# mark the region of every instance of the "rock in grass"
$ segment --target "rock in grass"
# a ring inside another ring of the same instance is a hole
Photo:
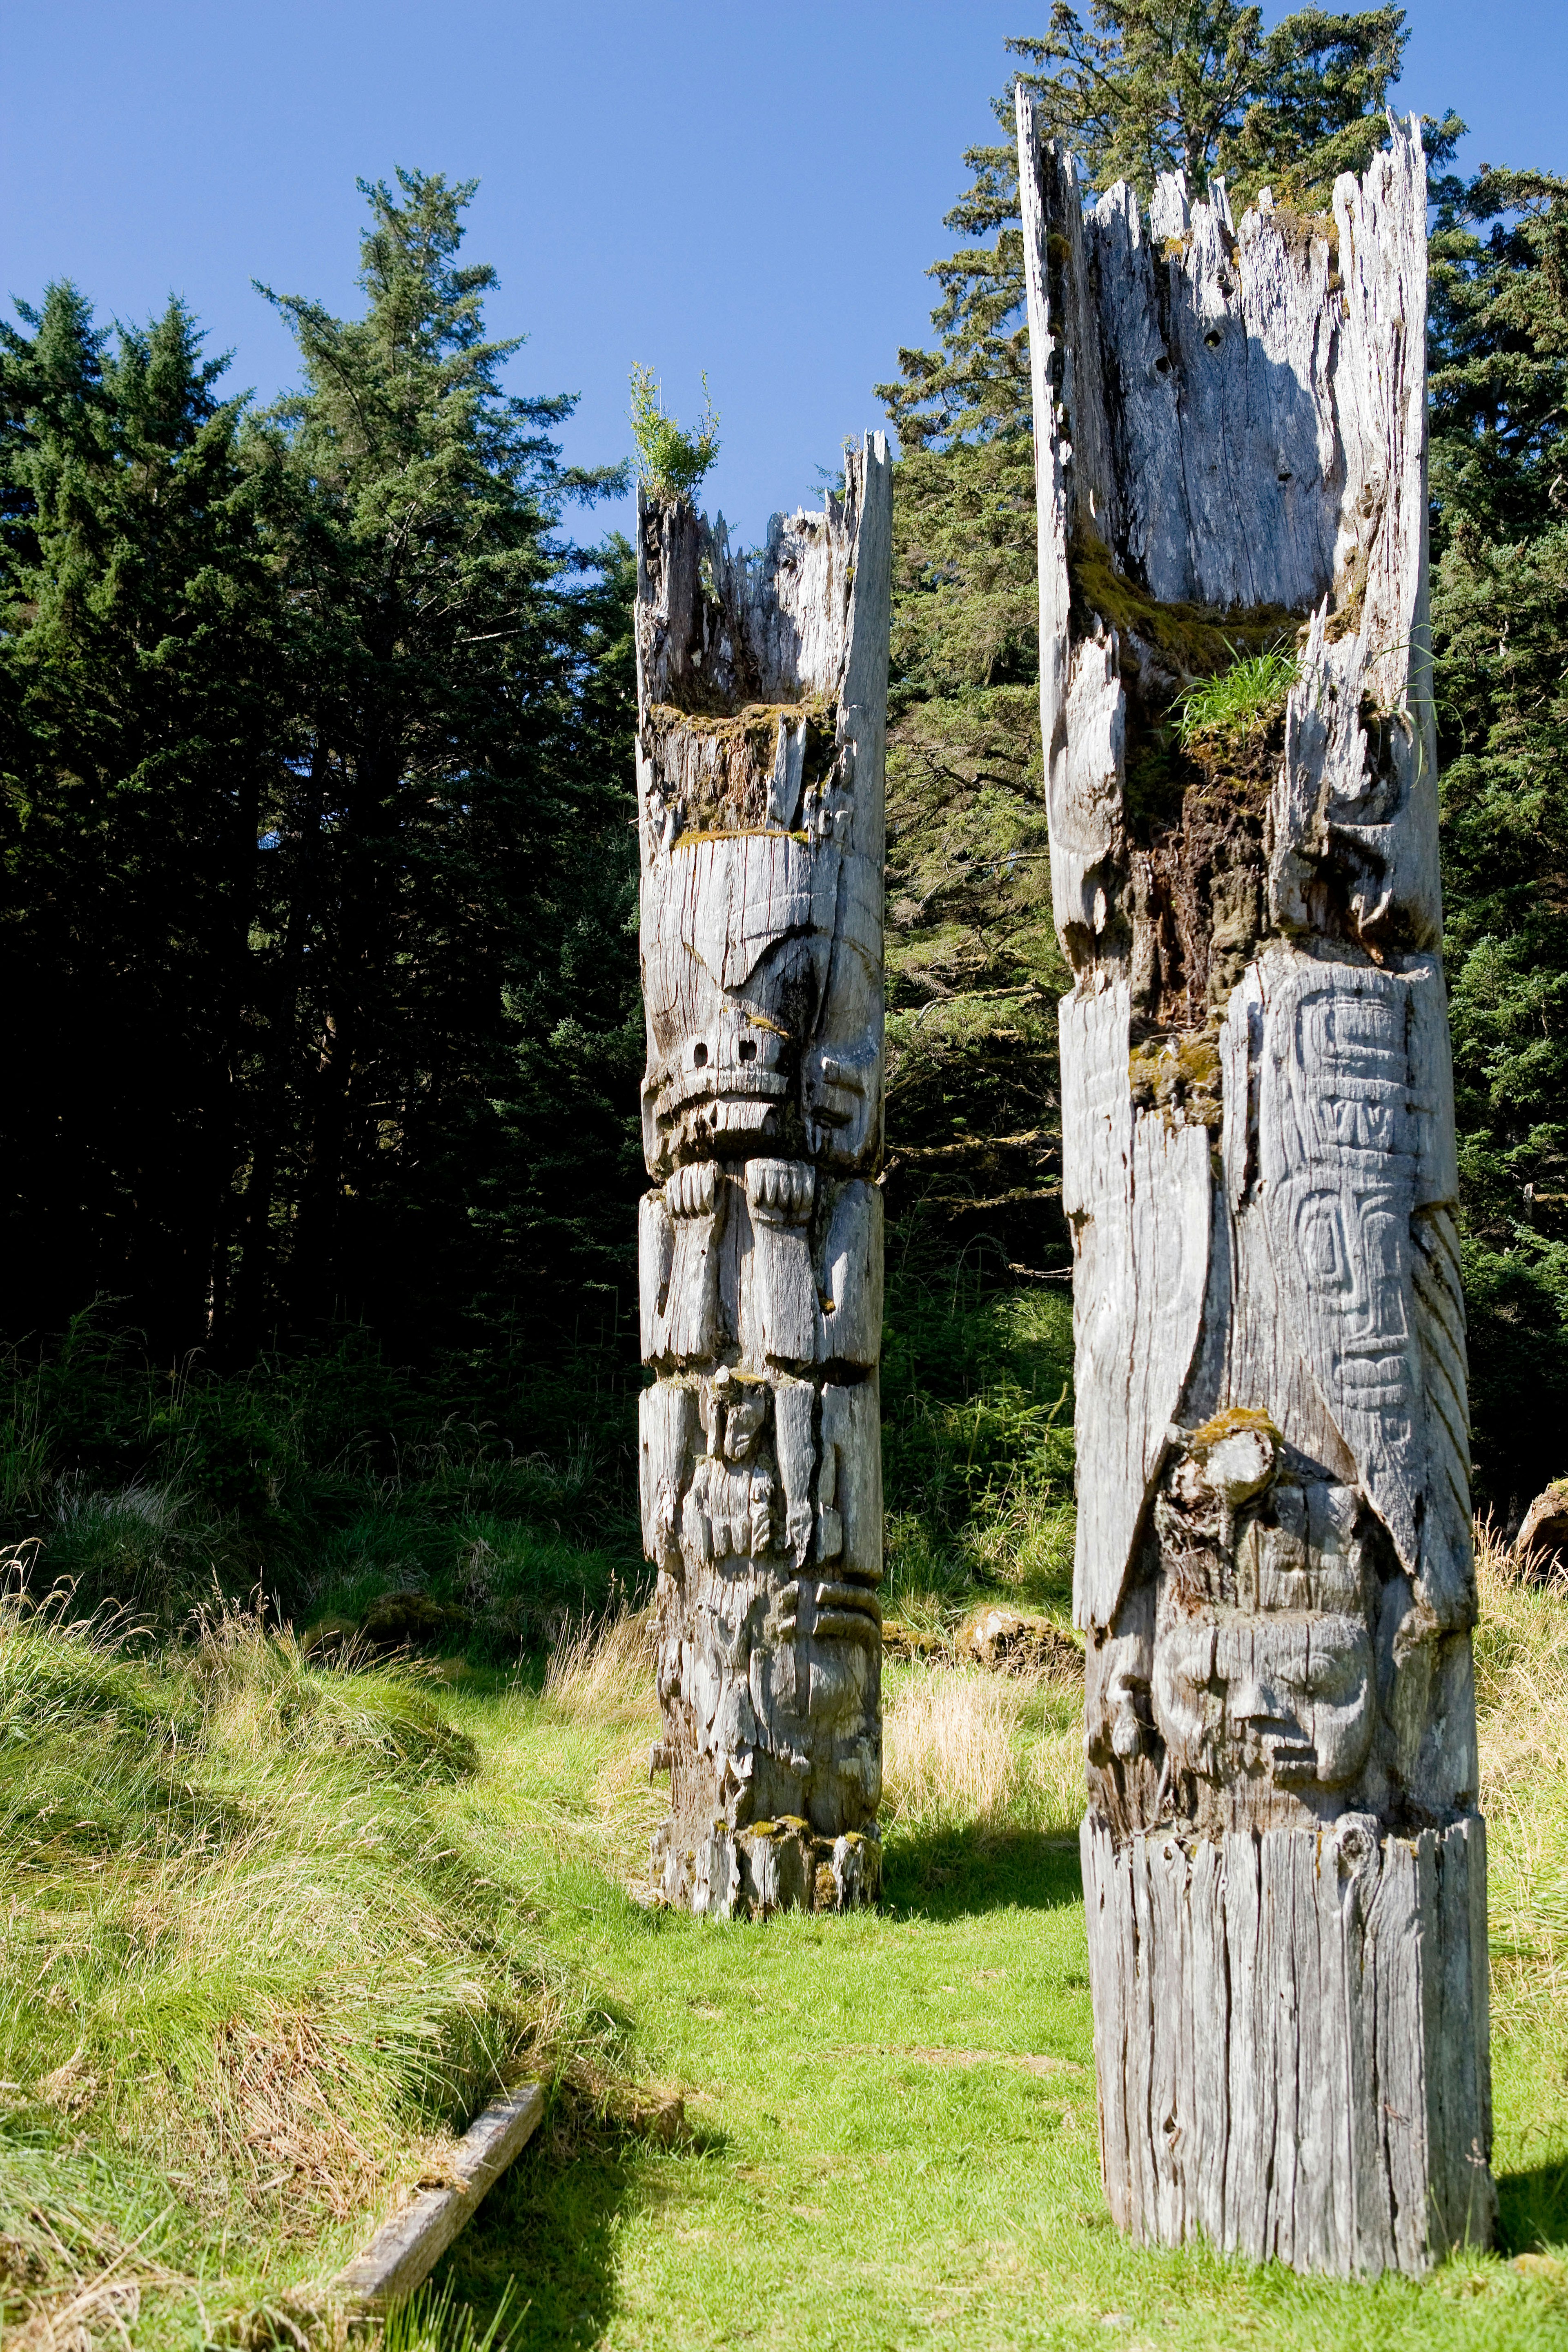
[[[1568,1565],[1568,1478],[1553,1481],[1531,1503],[1515,1543],[1515,1557],[1536,1576],[1545,1576]]]
[[[904,1663],[916,1662],[948,1662],[952,1654],[951,1643],[945,1635],[919,1629],[895,1615],[885,1618],[882,1629],[882,1648],[884,1658]]]
[[[404,1591],[381,1596],[365,1612],[359,1628],[362,1636],[374,1649],[384,1650],[458,1643],[466,1638],[472,1625],[467,1612],[455,1606],[437,1602],[423,1592]]]
[[[1016,1674],[1043,1672],[1082,1678],[1083,1655],[1070,1637],[1047,1619],[993,1605],[973,1617],[961,1631],[958,1645],[960,1654],[991,1670]]]

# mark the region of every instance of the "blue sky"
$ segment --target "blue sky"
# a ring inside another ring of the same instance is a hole
[[[567,452],[585,463],[626,454],[626,372],[634,360],[654,367],[677,414],[695,415],[704,367],[721,418],[722,453],[704,495],[753,539],[772,509],[805,498],[845,436],[884,421],[870,386],[893,373],[899,344],[927,340],[931,261],[953,243],[941,217],[965,184],[962,150],[997,135],[987,100],[1006,79],[1005,36],[1043,26],[1049,0],[16,0],[0,23],[0,292],[36,297],[51,277],[74,277],[105,314],[142,319],[178,290],[236,361],[232,381],[268,394],[292,380],[292,345],[251,278],[351,310],[362,203],[353,182],[408,165],[481,181],[465,254],[499,268],[491,331],[530,336],[513,368],[516,389],[580,392]],[[1568,170],[1568,5],[1554,0],[1413,0],[1401,109],[1458,110],[1472,127],[1459,158]]]

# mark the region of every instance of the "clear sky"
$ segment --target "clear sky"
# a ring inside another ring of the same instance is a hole
[[[106,315],[142,319],[178,290],[235,361],[232,382],[269,394],[292,380],[292,343],[250,279],[351,310],[362,203],[353,183],[404,164],[481,182],[464,256],[499,268],[490,330],[531,339],[512,368],[516,389],[580,392],[567,453],[585,463],[626,454],[626,372],[634,360],[653,366],[677,415],[695,416],[704,367],[721,421],[722,456],[703,494],[753,540],[772,509],[806,498],[846,436],[885,422],[870,386],[893,373],[899,344],[924,341],[934,290],[924,271],[954,243],[941,216],[965,184],[963,149],[999,135],[987,101],[1007,79],[1005,37],[1045,25],[1049,0],[14,0],[0,16],[0,291],[35,299],[51,277],[73,277]],[[1568,0],[1412,0],[1402,110],[1458,110],[1472,127],[1459,158],[1568,171]]]

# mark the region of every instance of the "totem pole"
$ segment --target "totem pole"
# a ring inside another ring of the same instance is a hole
[[[1079,1507],[1074,1607],[1087,1639],[1088,1811],[1082,1832],[1104,2183],[1118,2224],[1145,2242],[1192,2241],[1329,2273],[1413,2272],[1492,2228],[1483,1828],[1478,1805],[1464,1334],[1455,1228],[1455,1134],[1444,989],[1426,609],[1425,167],[1417,122],[1391,123],[1391,147],[1334,188],[1331,215],[1303,219],[1262,194],[1237,225],[1221,181],[1192,203],[1181,174],[1162,177],[1147,216],[1124,184],[1086,211],[1071,159],[1041,138],[1023,89],[1017,106],[1037,449],[1042,700],[1056,921],[1075,980],[1060,1013],[1065,1209],[1074,1238]],[[1194,670],[1226,668],[1235,649],[1284,643],[1297,679],[1268,733],[1174,725]]]
[[[765,549],[741,554],[688,503],[639,495],[637,618],[641,959],[647,1046],[642,1122],[648,1175],[639,1233],[642,1356],[658,1375],[640,1399],[640,1489],[645,1547],[658,1569],[656,1622],[663,1733],[652,1762],[671,1773],[671,1815],[653,1839],[654,1884],[670,1904],[722,1916],[764,1916],[779,1907],[842,1908],[875,1899],[879,1885],[881,1483],[878,1368],[881,1326],[884,772],[890,588],[890,466],[880,434],[847,458],[844,495],[771,525]]]

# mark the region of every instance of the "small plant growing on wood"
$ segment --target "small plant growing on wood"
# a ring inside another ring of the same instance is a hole
[[[661,389],[647,368],[635,364],[631,372],[632,404],[629,415],[637,446],[638,476],[651,498],[664,503],[691,496],[719,455],[718,417],[712,409],[705,372],[701,379],[706,407],[700,425],[695,433],[683,432],[677,420],[663,410]]]
[[[1299,657],[1292,647],[1279,646],[1257,655],[1238,655],[1227,670],[1193,682],[1176,697],[1173,714],[1181,748],[1189,752],[1198,749],[1237,748],[1261,738],[1283,710],[1289,692],[1299,675]]]

